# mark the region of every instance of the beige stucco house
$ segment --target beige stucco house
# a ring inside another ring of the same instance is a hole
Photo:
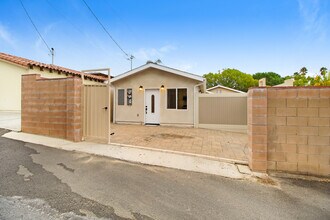
[[[82,76],[82,72],[73,70],[66,68],[54,65],[46,64],[31,60],[20,57],[15,56],[0,52],[0,78],[1,76],[0,85],[0,111],[10,111],[21,112],[21,76],[25,74],[40,74],[44,78],[63,78],[75,76]],[[91,75],[84,75],[85,77],[84,84],[102,84],[106,79],[103,77]]]
[[[246,94],[245,92],[237,90],[227,87],[220,85],[219,85],[206,89],[207,93],[216,94],[230,94],[237,93]]]
[[[115,77],[111,80],[111,84],[114,89],[113,98],[114,102],[113,119],[114,123],[145,124],[151,124],[189,126],[193,126],[196,110],[195,100],[199,92],[205,92],[205,81],[203,77],[161,65],[149,62],[149,63]]]

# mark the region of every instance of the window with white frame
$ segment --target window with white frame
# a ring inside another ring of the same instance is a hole
[[[187,109],[187,88],[176,88],[174,89],[167,89],[167,109]]]

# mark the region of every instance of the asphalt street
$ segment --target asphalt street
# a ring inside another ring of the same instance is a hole
[[[263,184],[247,180],[234,180],[217,176],[144,165],[130,163],[109,158],[74,152],[69,152],[38,145],[16,141],[0,137],[0,219],[166,219],[330,219],[330,183],[323,181],[313,181],[279,178],[275,179],[279,186]],[[0,135],[6,131],[0,130]]]

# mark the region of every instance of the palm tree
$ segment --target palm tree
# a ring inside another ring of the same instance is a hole
[[[302,75],[306,75],[308,71],[306,67],[302,67],[300,70],[300,74]]]
[[[322,67],[320,70],[320,74],[323,76],[325,76],[327,72],[327,68],[326,67]]]

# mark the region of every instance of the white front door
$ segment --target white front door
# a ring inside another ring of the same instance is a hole
[[[159,89],[146,89],[145,92],[145,124],[159,124],[160,122],[160,100]]]

